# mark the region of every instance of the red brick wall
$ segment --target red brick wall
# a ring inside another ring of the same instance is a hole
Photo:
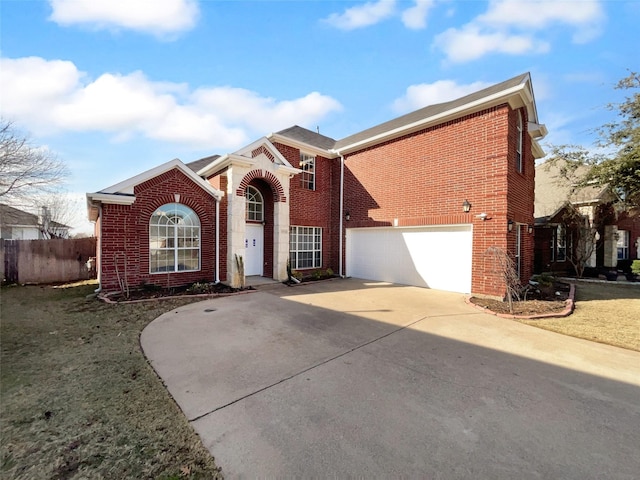
[[[338,229],[337,216],[333,217],[333,223],[331,206],[333,197],[339,190],[334,188],[332,171],[335,161],[317,155],[315,169],[315,191],[301,187],[300,174],[291,179],[289,196],[290,208],[290,226],[310,226],[322,228],[322,251],[323,255],[322,262],[322,269],[331,268],[336,272],[338,271],[337,262],[337,245],[334,250],[333,243]],[[293,167],[299,168],[301,150],[275,142],[274,145]]]
[[[131,289],[146,284],[153,284],[165,287],[185,285],[197,281],[205,279],[213,282],[215,274],[215,199],[178,169],[173,169],[135,187],[136,200],[131,206],[106,204],[102,207],[101,231],[101,284],[103,289],[107,291],[119,290],[118,275]],[[201,270],[194,272],[182,272],[153,274],[149,274],[149,221],[154,211],[163,204],[175,202],[174,194],[180,194],[180,202],[194,210],[201,221]]]
[[[507,105],[502,105],[349,154],[345,158],[344,209],[351,215],[347,227],[390,226],[397,217],[399,226],[473,223],[472,292],[503,296],[504,286],[485,253],[489,247],[496,246],[504,249],[515,246],[515,233],[507,234],[507,222],[509,218],[525,223],[533,223],[533,187],[534,163],[527,134],[525,136],[525,175],[515,174],[515,115]],[[533,242],[526,239],[523,259],[524,273],[531,271],[533,259]],[[466,215],[461,209],[465,198],[472,204],[472,211]],[[483,211],[490,216],[485,222],[475,217]],[[510,199],[516,204],[507,207]]]

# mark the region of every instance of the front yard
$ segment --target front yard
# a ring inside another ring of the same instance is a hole
[[[128,305],[113,305],[86,298],[97,285],[82,285],[69,288],[34,287],[3,287],[0,293],[1,316],[0,431],[2,440],[0,450],[0,477],[13,479],[66,478],[114,479],[121,478],[217,478],[221,476],[214,462],[142,354],[139,344],[139,332],[152,320],[164,312],[194,300],[164,300],[159,302]]]
[[[576,305],[574,313],[568,317],[531,320],[517,319],[518,321],[541,328],[576,337],[638,351],[640,351],[640,285],[624,284],[615,282],[605,283],[591,283],[576,281]]]
[[[68,288],[34,287],[5,287],[0,291],[1,345],[0,398],[2,407],[0,415],[0,477],[18,479],[49,478],[82,478],[101,479],[124,478],[219,478],[222,474],[142,354],[139,343],[139,333],[152,320],[167,311],[198,299],[173,299],[134,304],[107,304],[85,297],[93,292],[95,285],[81,285]],[[578,283],[576,309],[573,315],[564,318],[517,321],[569,335],[640,351],[640,288],[631,285]]]

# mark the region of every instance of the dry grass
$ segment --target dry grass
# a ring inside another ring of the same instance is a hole
[[[524,323],[563,334],[633,350],[640,351],[640,286],[636,285],[609,283],[595,283],[577,282],[576,299],[576,305],[574,313],[568,317],[533,320],[518,320]]]
[[[1,364],[0,381],[2,410],[0,414],[2,443],[0,450],[0,477],[16,479],[50,478],[54,479],[77,478],[105,479],[124,478],[218,478],[220,474],[214,462],[142,354],[139,344],[139,333],[149,322],[164,312],[185,304],[191,300],[168,300],[152,304],[110,305],[86,297],[96,285],[78,285],[70,288],[6,287],[1,289]]]

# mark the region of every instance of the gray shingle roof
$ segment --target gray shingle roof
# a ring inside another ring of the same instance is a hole
[[[220,157],[220,155],[213,155],[204,158],[187,163],[186,166],[192,170],[197,173],[197,172],[211,163]]]
[[[4,225],[11,225],[38,226],[38,216],[4,204],[0,204],[0,223]]]
[[[535,197],[534,218],[541,218],[551,216],[557,212],[557,210],[568,202],[575,204],[583,203],[595,203],[607,201],[608,193],[608,188],[600,186],[588,186],[572,192],[570,184],[560,176],[560,167],[546,162],[536,166],[535,177]],[[578,177],[586,173],[587,167],[583,167],[577,173]]]
[[[521,84],[529,78],[529,74],[525,73],[484,89],[454,100],[447,102],[428,106],[396,118],[360,132],[337,141],[334,148],[339,149],[352,144],[357,143],[393,130],[407,126],[419,121],[447,111],[498,93]]]
[[[319,148],[327,150],[332,149],[336,143],[335,139],[328,137],[299,126],[295,125],[286,129],[276,132],[279,135]]]

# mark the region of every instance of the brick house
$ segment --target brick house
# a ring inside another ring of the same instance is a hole
[[[640,258],[640,215],[627,211],[616,212],[613,206],[614,197],[607,186],[589,186],[574,190],[567,182],[559,180],[562,165],[545,162],[536,167],[536,191],[534,212],[535,220],[535,235],[534,268],[535,273],[550,272],[573,275],[575,270],[573,264],[579,257],[585,258],[585,276],[608,275],[619,270],[630,274],[631,261]],[[567,220],[567,216],[574,210],[579,213],[583,230],[579,232],[575,223]],[[586,171],[586,167],[577,171],[578,176],[582,176]],[[592,228],[593,238],[587,232]]]
[[[544,155],[537,142],[547,131],[538,121],[530,74],[525,74],[450,102],[429,106],[339,140],[296,126],[265,136],[233,153],[208,157],[188,164],[174,160],[104,190],[87,195],[90,220],[96,221],[96,234],[99,239],[99,267],[101,288],[109,290],[149,283],[165,286],[205,279],[237,285],[240,281],[237,261],[243,260],[245,276],[259,275],[285,281],[288,267],[305,272],[331,268],[336,274],[469,293],[502,296],[506,290],[485,252],[491,245],[505,249],[514,257],[523,281],[533,272],[533,220],[535,159]]]

